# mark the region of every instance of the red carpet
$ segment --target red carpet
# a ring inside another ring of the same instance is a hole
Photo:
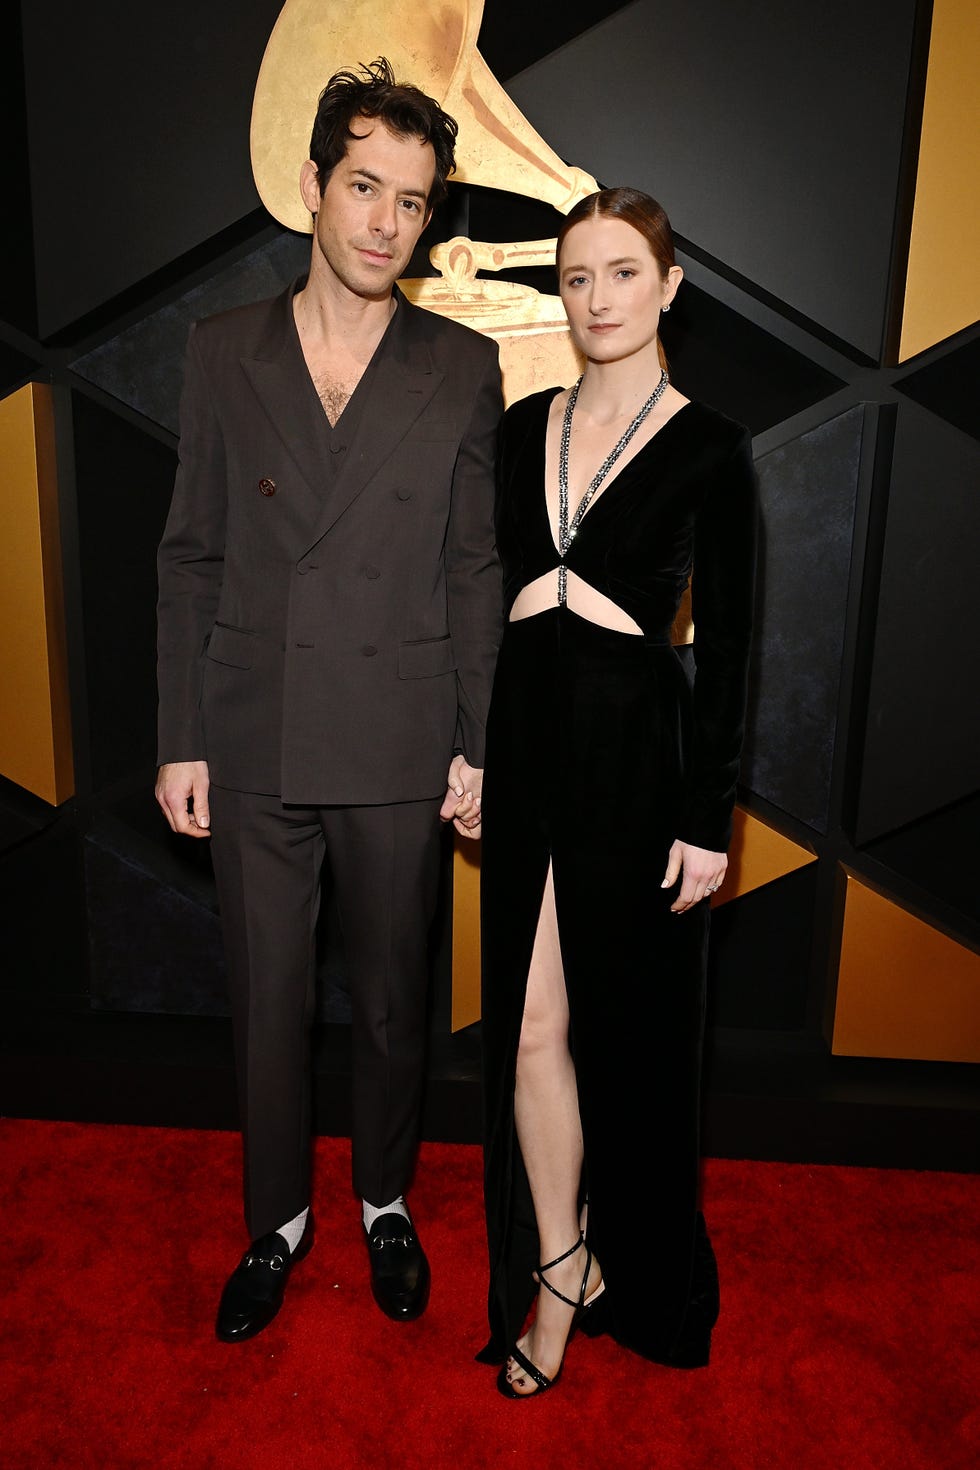
[[[686,1373],[647,1365],[602,1340],[575,1339],[560,1387],[538,1402],[512,1405],[495,1394],[492,1370],[471,1361],[482,1340],[485,1279],[477,1148],[426,1147],[412,1203],[433,1264],[432,1306],[415,1325],[390,1324],[372,1305],[356,1210],[349,1196],[347,1143],[321,1139],[317,1156],[318,1245],[292,1279],[283,1313],[264,1334],[235,1348],[215,1342],[211,1326],[220,1284],[245,1245],[238,1220],[238,1140],[230,1134],[0,1121],[0,1161],[5,1199],[0,1411],[0,1464],[7,1470],[65,1467],[184,1467],[194,1470],[330,1470],[334,1467],[562,1467],[661,1467],[665,1470],[973,1470],[980,1446],[978,1182],[965,1176],[717,1161],[706,1166],[706,1206],[721,1270],[723,1306],[709,1369]]]

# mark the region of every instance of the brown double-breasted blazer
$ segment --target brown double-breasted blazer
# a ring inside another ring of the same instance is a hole
[[[501,580],[493,533],[493,460],[502,405],[496,344],[472,331],[413,306],[401,296],[348,437],[343,415],[332,432],[302,356],[291,307],[295,284],[279,297],[198,322],[190,335],[182,402],[179,466],[172,505],[159,555],[159,762],[207,759],[212,783],[304,804],[363,804],[425,799],[441,793],[454,746],[482,766],[485,722],[501,621]]]

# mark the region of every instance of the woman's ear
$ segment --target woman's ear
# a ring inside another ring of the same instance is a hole
[[[665,292],[661,310],[668,307],[672,302],[683,277],[683,271],[681,267],[674,265],[668,269],[665,284]]]

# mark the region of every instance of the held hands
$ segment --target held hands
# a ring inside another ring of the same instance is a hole
[[[467,838],[479,838],[482,816],[481,806],[483,770],[469,766],[461,754],[453,758],[448,775],[448,790],[440,811],[440,818],[445,822],[452,821],[457,831]]]
[[[209,824],[210,820],[208,803],[209,775],[207,761],[195,761],[165,764],[159,768],[155,790],[155,796],[173,832],[197,838],[210,837]]]
[[[679,894],[671,906],[671,912],[683,913],[719,888],[724,880],[728,862],[726,854],[714,852],[675,840],[670,849],[665,877],[660,887],[667,889],[673,886],[682,872],[683,878]]]

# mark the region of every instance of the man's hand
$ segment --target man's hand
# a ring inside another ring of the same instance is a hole
[[[201,760],[166,764],[159,768],[155,791],[155,796],[173,832],[198,838],[209,837],[209,774],[207,761]]]
[[[464,837],[475,838],[480,836],[483,769],[469,766],[462,755],[456,755],[450,765],[448,777],[448,790],[440,811],[440,819],[446,822],[452,821],[454,826]]]
[[[671,906],[671,912],[682,913],[692,907],[705,897],[710,897],[723,883],[728,864],[727,854],[707,850],[675,840],[671,847],[662,888],[670,888],[676,883],[679,875],[683,872],[683,879],[679,894]]]

